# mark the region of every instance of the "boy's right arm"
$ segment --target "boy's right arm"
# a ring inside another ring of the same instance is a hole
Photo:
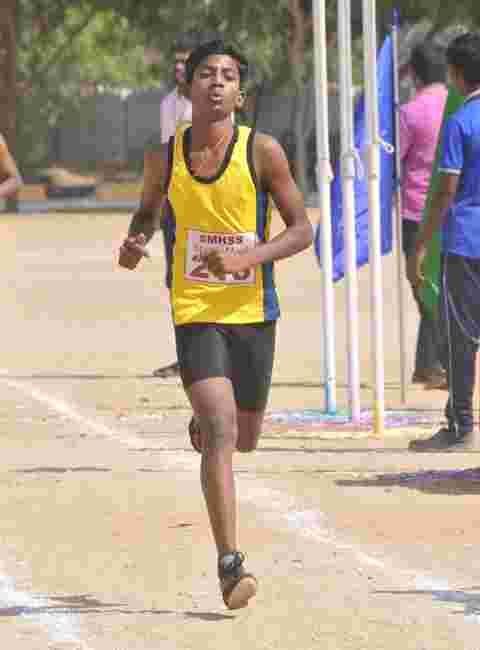
[[[146,151],[144,157],[144,177],[141,201],[138,209],[132,217],[127,236],[120,249],[119,263],[123,268],[134,269],[142,257],[148,257],[148,252],[145,246],[154,234],[156,216],[162,205],[165,198],[164,188],[165,178],[167,148],[164,144],[157,147],[149,147]]]
[[[0,134],[0,198],[6,198],[13,195],[20,187],[23,182],[15,161],[12,156],[9,150],[3,135]]]

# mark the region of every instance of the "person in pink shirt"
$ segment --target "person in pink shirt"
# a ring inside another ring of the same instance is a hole
[[[406,71],[411,77],[417,90],[414,98],[400,107],[400,150],[402,163],[401,186],[403,251],[407,258],[415,252],[415,244],[420,228],[425,204],[429,188],[448,90],[445,84],[446,74],[446,63],[444,51],[428,39],[414,48]],[[446,388],[446,376],[439,359],[440,337],[438,325],[424,310],[419,300],[416,299],[420,314],[420,321],[417,342],[414,373],[412,379],[413,383],[423,383],[432,388]]]

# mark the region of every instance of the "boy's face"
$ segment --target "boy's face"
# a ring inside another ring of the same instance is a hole
[[[186,80],[185,77],[185,64],[190,54],[190,51],[177,51],[175,54],[175,81],[178,86],[184,85]]]
[[[238,61],[227,55],[211,55],[204,60],[196,67],[190,89],[190,96],[195,112],[217,116],[219,118],[229,115],[236,109],[240,108],[243,102],[243,98],[240,88],[240,74]]]

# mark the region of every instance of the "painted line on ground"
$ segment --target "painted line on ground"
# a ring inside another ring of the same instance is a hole
[[[239,481],[242,485],[242,493],[241,500],[252,504],[271,519],[281,522],[300,536],[351,554],[354,560],[363,566],[374,567],[398,579],[406,580],[417,588],[428,589],[439,592],[452,591],[447,580],[426,575],[414,571],[398,569],[384,561],[366,553],[353,545],[340,540],[334,531],[328,528],[325,521],[326,517],[319,511],[298,510],[299,503],[292,496],[260,485],[260,481],[256,480],[257,486],[253,487],[251,480],[243,480],[240,476]],[[84,414],[74,406],[54,396],[39,390],[31,384],[9,379],[4,376],[0,381],[5,385],[50,408],[69,419],[76,424],[94,433],[134,448],[141,448],[145,446],[145,441],[119,429],[110,427],[96,418]],[[164,460],[169,467],[198,471],[198,458],[176,452],[165,453]],[[67,620],[60,626],[51,619],[42,621],[52,634],[63,632],[68,640],[72,637],[73,631]],[[480,616],[476,614],[464,615],[465,619],[480,622]],[[19,598],[29,598],[34,602],[34,597],[18,591]]]
[[[5,573],[5,568],[0,564],[0,601],[2,608],[14,608],[19,610],[19,615],[46,631],[52,642],[61,644],[68,643],[74,645],[75,650],[93,650],[93,648],[80,637],[80,620],[77,615],[70,613],[53,613],[48,609],[55,607],[55,603],[46,597],[30,593],[17,587],[16,581]]]

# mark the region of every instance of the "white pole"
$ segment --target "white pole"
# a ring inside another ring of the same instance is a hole
[[[339,66],[340,82],[341,126],[342,193],[343,197],[342,205],[344,228],[345,272],[347,287],[347,317],[350,408],[352,421],[356,423],[360,420],[360,392],[358,288],[356,260],[356,228],[354,190],[356,153],[354,139],[353,110],[352,60],[351,43],[351,13],[350,0],[338,0]]]
[[[407,374],[406,353],[407,349],[405,319],[406,309],[403,252],[402,215],[402,206],[400,188],[401,176],[400,137],[399,104],[400,104],[399,89],[398,49],[399,51],[398,38],[399,20],[398,11],[395,9],[392,30],[393,53],[394,65],[394,92],[395,114],[395,161],[396,175],[395,208],[394,215],[396,227],[397,285],[399,316],[398,320],[399,328],[400,372],[401,397],[402,405],[407,403],[407,387],[408,381]]]
[[[369,246],[369,262],[371,282],[371,330],[374,377],[374,434],[380,436],[384,434],[385,409],[383,323],[383,299],[382,276],[381,239],[380,182],[380,142],[377,67],[377,45],[375,0],[363,0],[364,64],[365,94],[365,102],[367,129],[366,145],[368,164]]]
[[[333,271],[330,184],[332,180],[330,157],[328,122],[328,85],[327,62],[326,23],[325,0],[314,0],[313,6],[314,12],[314,53],[315,75],[317,163],[317,182],[320,199],[320,218],[319,225],[321,237],[322,285],[323,321],[323,338],[325,390],[325,412],[332,414],[336,414],[336,362],[335,311],[333,281]]]

